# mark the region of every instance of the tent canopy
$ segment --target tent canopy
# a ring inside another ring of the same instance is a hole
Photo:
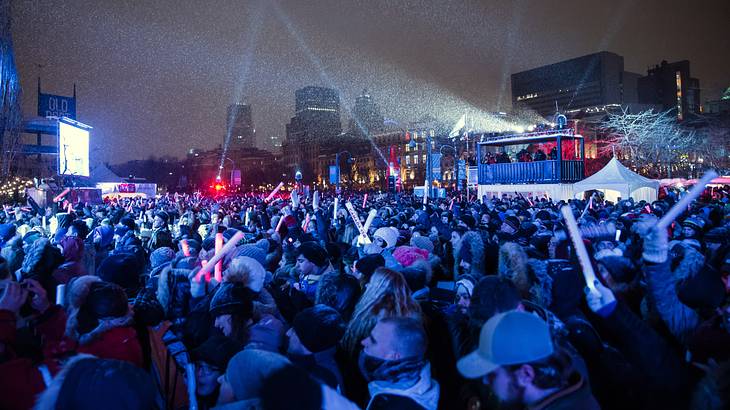
[[[614,157],[600,170],[586,179],[573,184],[574,191],[576,195],[589,190],[599,190],[605,192],[607,200],[615,201],[620,196],[623,200],[631,197],[637,200],[655,201],[657,197],[659,185],[659,181],[646,178],[630,170],[622,164]]]
[[[103,182],[124,182],[123,178],[117,175],[112,171],[105,165],[101,164],[93,169],[90,174],[90,180],[96,183]]]

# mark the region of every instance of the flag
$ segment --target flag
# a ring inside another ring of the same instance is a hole
[[[449,137],[452,138],[459,136],[462,129],[466,127],[466,114],[465,114],[463,115],[462,115],[454,126],[452,130],[449,134]]]

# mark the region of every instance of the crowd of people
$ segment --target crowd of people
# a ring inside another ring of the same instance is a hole
[[[726,187],[700,197],[666,230],[655,223],[676,203],[682,192],[670,191],[653,203],[625,199],[613,204],[596,195],[589,200],[554,201],[549,198],[517,195],[481,199],[464,194],[426,201],[408,194],[358,193],[283,193],[266,202],[265,193],[211,197],[190,194],[108,200],[98,205],[56,203],[43,209],[34,203],[5,206],[0,221],[0,409],[498,409],[725,409],[730,407],[730,189]],[[588,284],[559,208],[568,205],[577,220],[596,280]]]

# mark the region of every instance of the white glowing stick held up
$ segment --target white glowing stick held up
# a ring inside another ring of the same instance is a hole
[[[367,232],[359,219],[359,217],[351,202],[347,201],[345,205],[353,220],[355,224],[363,238],[369,241],[369,236],[368,238]]]
[[[334,202],[333,219],[336,220],[337,218],[337,214],[339,202],[339,198],[337,197],[335,197]]]
[[[269,202],[283,186],[285,184],[282,182],[280,182],[269,195],[265,198],[265,202]]]
[[[565,205],[560,209],[563,216],[581,267],[586,284],[591,293],[599,297],[601,296],[594,284],[596,277],[587,251],[576,222],[575,218],[569,205]]]
[[[368,195],[369,194],[365,193],[363,200],[362,208],[365,209],[368,197]]]
[[[696,184],[692,188],[687,194],[683,197],[671,208],[667,212],[659,221],[656,226],[660,229],[667,229],[677,217],[687,210],[692,201],[698,197],[704,190],[706,185],[710,183],[715,178],[718,176],[717,172],[713,170],[708,170]]]
[[[371,209],[364,225],[364,230],[367,232],[374,219],[377,215],[377,211],[375,209]]]

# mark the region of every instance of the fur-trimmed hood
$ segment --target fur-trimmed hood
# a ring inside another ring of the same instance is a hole
[[[471,255],[470,271],[468,273],[476,277],[480,277],[484,275],[485,271],[484,264],[484,244],[481,237],[477,232],[469,231],[464,234],[454,252],[454,271],[455,275],[458,275],[460,262],[463,260],[465,252],[467,252],[466,247]]]

